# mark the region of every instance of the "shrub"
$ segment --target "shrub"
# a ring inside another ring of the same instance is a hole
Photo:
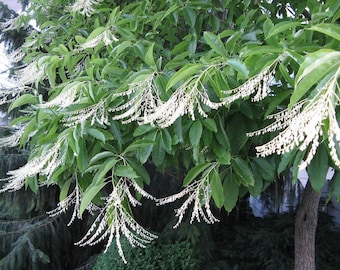
[[[200,265],[198,257],[189,241],[183,241],[170,244],[165,244],[156,242],[149,245],[145,248],[131,247],[128,242],[124,238],[122,245],[128,264],[124,264],[118,253],[117,247],[115,243],[112,244],[106,253],[99,255],[94,267],[93,270],[137,270],[135,269],[152,270],[156,269],[163,270],[174,270],[180,269],[184,270],[199,269],[199,265]]]

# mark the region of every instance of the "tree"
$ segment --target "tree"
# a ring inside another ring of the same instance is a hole
[[[95,221],[78,245],[92,245],[106,239],[108,247],[115,238],[121,258],[125,260],[119,237],[123,234],[133,246],[143,246],[158,236],[140,226],[133,218],[132,207],[139,205],[141,196],[153,200],[159,205],[170,203],[180,198],[186,198],[176,213],[178,220],[176,227],[187,217],[191,207],[190,221],[218,222],[216,211],[211,204],[230,212],[244,194],[258,195],[281,174],[291,168],[295,184],[299,169],[307,167],[312,189],[307,188],[305,194],[307,209],[316,210],[318,195],[326,180],[325,176],[329,166],[339,169],[339,145],[340,131],[336,109],[339,102],[339,6],[338,1],[238,1],[178,1],[111,1],[99,0],[73,1],[57,0],[52,3],[46,0],[33,1],[27,12],[6,24],[7,29],[26,26],[31,19],[35,20],[38,27],[27,39],[22,49],[27,65],[16,73],[17,88],[2,93],[3,100],[15,98],[11,103],[10,110],[26,106],[25,115],[14,120],[12,124],[22,128],[11,138],[22,146],[29,145],[31,152],[27,165],[9,172],[1,191],[15,191],[27,186],[36,192],[40,186],[57,184],[60,188],[60,202],[52,215],[58,214],[73,207],[73,218],[80,218],[85,211],[99,211]],[[174,172],[184,181],[181,193],[158,199],[145,191],[144,186],[151,182],[146,164],[152,164],[161,172]],[[313,248],[310,253],[296,256],[296,269],[313,269]],[[339,197],[339,172],[330,181],[331,193]],[[307,231],[315,234],[315,226],[309,226]],[[312,236],[306,245],[310,247],[314,245]]]

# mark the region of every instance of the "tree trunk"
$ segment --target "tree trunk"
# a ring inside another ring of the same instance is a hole
[[[318,209],[321,193],[314,191],[309,181],[308,182],[304,191],[302,199],[298,208],[295,220],[295,270],[315,270],[315,237],[318,219]]]

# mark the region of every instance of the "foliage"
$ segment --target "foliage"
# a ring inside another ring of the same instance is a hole
[[[29,161],[19,169],[9,171],[1,191],[16,191],[27,185],[36,193],[40,186],[56,184],[60,187],[60,201],[52,216],[73,208],[71,221],[82,216],[85,211],[98,214],[88,233],[79,241],[78,245],[93,245],[105,239],[107,250],[115,238],[120,256],[125,260],[120,241],[123,234],[133,246],[144,246],[158,236],[148,232],[134,220],[132,208],[140,204],[141,197],[155,201],[157,205],[167,204],[183,198],[183,204],[176,210],[177,226],[191,213],[190,222],[203,220],[208,223],[218,222],[212,200],[216,206],[230,212],[245,194],[258,195],[286,169],[292,167],[294,183],[298,170],[307,166],[313,188],[319,191],[324,184],[327,167],[340,168],[339,149],[340,130],[337,111],[340,93],[338,81],[340,73],[339,30],[340,4],[335,0],[324,2],[314,0],[285,2],[277,1],[201,1],[193,0],[149,1],[111,1],[107,0],[67,1],[33,0],[27,12],[7,23],[7,30],[28,26],[29,20],[34,19],[38,27],[26,40],[22,48],[26,66],[16,72],[15,88],[1,91],[1,102],[10,102],[10,110],[25,107],[25,114],[11,123],[19,128],[17,134],[6,140],[11,143],[18,140],[21,147],[30,146]],[[183,190],[174,195],[168,194],[163,198],[157,198],[144,190],[151,181],[145,164],[153,164],[161,172],[178,170],[183,180]],[[339,183],[336,176],[331,183],[336,197]]]
[[[156,269],[163,270],[182,269],[184,270],[199,269],[199,261],[196,254],[189,241],[176,242],[171,244],[153,243],[144,249],[140,248],[132,248],[126,239],[121,241],[127,255],[128,265],[124,264],[118,255],[117,247],[115,244],[111,245],[107,252],[100,255],[97,260],[93,269],[94,270],[102,270],[137,269]]]

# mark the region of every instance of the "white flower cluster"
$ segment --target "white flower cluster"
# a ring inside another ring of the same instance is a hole
[[[121,122],[124,123],[129,123],[136,120],[140,124],[144,124],[149,115],[155,112],[160,105],[163,104],[158,94],[158,91],[155,85],[154,79],[156,74],[152,73],[143,80],[129,85],[129,89],[125,92],[114,94],[114,96],[133,96],[129,101],[120,106],[113,108],[108,111],[113,112],[118,112],[126,110],[124,113],[117,115],[112,118],[114,120],[126,119]]]
[[[83,15],[88,17],[92,15],[95,10],[95,7],[93,7],[103,0],[76,0],[74,4],[68,8],[72,12],[77,12]]]
[[[145,247],[146,244],[157,238],[157,236],[149,232],[137,223],[131,215],[130,211],[124,207],[122,203],[129,192],[129,184],[134,183],[126,178],[120,178],[117,184],[113,187],[113,191],[106,199],[105,207],[100,213],[85,236],[78,242],[76,244],[81,246],[90,245],[94,245],[107,238],[108,238],[105,251],[105,253],[115,237],[119,254],[124,262],[127,263],[120,241],[121,235],[124,235],[131,245],[134,246]],[[132,184],[134,188],[141,189],[136,187],[136,184]],[[152,197],[151,195],[146,195]],[[142,194],[143,196],[144,190]]]
[[[60,149],[66,137],[61,137],[53,146],[53,147],[47,150],[40,155],[28,161],[24,166],[12,171],[7,172],[8,177],[0,180],[0,181],[7,182],[0,190],[0,192],[11,191],[15,191],[21,189],[25,184],[25,178],[40,175],[46,176],[47,182],[52,174],[59,166],[63,162],[64,156],[60,156]]]
[[[105,99],[104,99],[99,102],[98,103],[88,107],[78,110],[70,112],[65,112],[65,118],[61,121],[63,121],[65,126],[68,127],[74,126],[83,122],[90,118],[91,118],[91,125],[94,125],[95,121],[102,125],[104,124],[109,125],[107,113],[105,106]]]
[[[9,136],[4,137],[0,138],[0,143],[1,147],[16,147],[19,145],[20,139],[27,125],[22,125],[16,129],[14,133]]]
[[[112,42],[117,41],[118,41],[118,39],[114,34],[112,30],[113,29],[108,28],[104,30],[104,31],[94,38],[80,45],[79,44],[79,49],[82,50],[88,49],[89,48],[93,48],[95,47],[102,42],[103,42],[105,46],[107,46],[111,44]]]
[[[74,205],[72,217],[71,218],[67,225],[68,226],[69,226],[73,223],[76,218],[81,219],[80,212],[80,203],[83,196],[83,194],[79,187],[78,182],[76,180],[76,184],[73,190],[65,199],[61,201],[57,204],[57,208],[56,208],[46,213],[51,217],[53,217],[61,214],[66,212],[70,207]],[[88,210],[90,214],[94,214],[94,212],[99,210],[100,208],[95,205],[91,202],[87,207],[86,209]]]
[[[38,80],[43,78],[46,76],[45,71],[46,63],[42,63],[40,66],[36,61],[34,61],[32,62],[26,66],[18,70],[15,74],[15,78],[13,83],[15,84],[17,88],[26,88],[28,84],[29,85],[33,84],[34,83]]]
[[[174,216],[178,217],[178,220],[174,227],[175,228],[179,227],[190,204],[193,203],[193,208],[191,216],[190,223],[192,223],[195,219],[199,222],[201,221],[201,217],[207,224],[212,224],[219,221],[216,217],[212,214],[210,206],[211,192],[211,187],[208,176],[209,173],[206,173],[205,176],[187,186],[185,189],[178,193],[165,198],[157,199],[157,205],[162,205],[170,203],[175,201],[189,194],[188,198],[184,202],[181,207],[175,210],[176,215]],[[212,165],[209,170],[213,169],[215,165]]]
[[[79,102],[80,101],[75,101],[77,95],[79,91],[79,89],[85,88],[86,83],[88,82],[81,82],[77,81],[70,84],[66,85],[63,89],[56,97],[49,101],[45,103],[39,105],[40,108],[48,108],[52,107],[57,106],[60,108],[65,108],[73,104],[75,104]]]
[[[271,71],[271,66],[265,69],[255,76],[246,81],[246,82],[235,89],[224,91],[224,95],[225,94],[229,96],[221,99],[224,105],[228,105],[241,98],[245,98],[255,94],[251,99],[253,102],[257,102],[263,99],[267,96],[270,91],[269,87],[270,83],[273,79],[273,71]]]
[[[203,109],[201,104],[203,104],[212,109],[216,109],[223,105],[223,103],[215,103],[210,100],[208,95],[207,90],[201,81],[201,77],[202,77],[204,73],[203,71],[200,75],[194,76],[182,84],[170,97],[167,101],[156,108],[153,113],[145,117],[145,124],[149,123],[155,125],[165,128],[171,126],[175,122],[177,118],[188,113],[192,120],[195,120],[195,109],[197,108],[199,114],[203,117],[207,117],[207,115]]]
[[[252,136],[283,129],[279,134],[266,144],[256,147],[259,156],[265,157],[274,153],[281,154],[288,152],[297,147],[302,151],[307,150],[307,155],[304,162],[300,165],[300,169],[304,168],[312,161],[320,142],[320,136],[328,135],[328,143],[330,150],[331,157],[336,166],[340,167],[340,162],[336,147],[339,147],[340,137],[340,129],[336,117],[336,107],[339,103],[339,86],[337,82],[339,70],[336,75],[321,88],[313,98],[309,100],[305,100],[296,104],[291,110],[287,109],[273,116],[276,121],[264,129],[251,133],[247,135]],[[325,120],[329,120],[329,127],[325,135],[322,128]]]
[[[12,88],[0,89],[0,105],[7,104],[12,102],[17,99],[20,95],[31,90],[31,88],[29,87],[23,86],[25,87],[18,87],[20,88],[14,87]]]

